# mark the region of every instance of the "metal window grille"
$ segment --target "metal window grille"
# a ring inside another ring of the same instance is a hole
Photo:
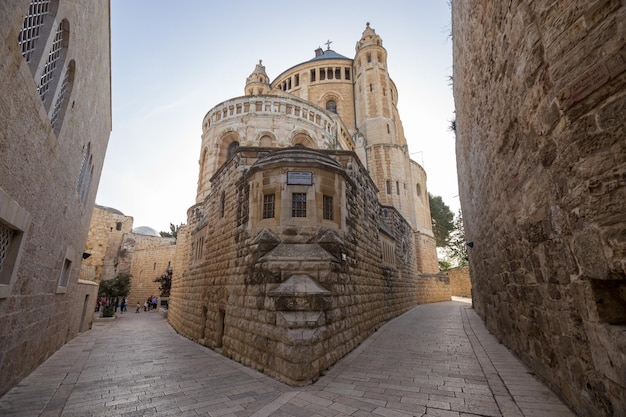
[[[61,86],[60,90],[53,108],[53,111],[51,117],[51,125],[52,129],[55,129],[57,123],[62,109],[63,109],[66,99],[68,99],[68,89],[69,81],[71,77],[72,68],[68,66],[64,77]]]
[[[80,195],[83,182],[84,182],[87,168],[87,164],[90,153],[90,143],[88,143],[84,151],[81,166],[80,172],[77,184],[77,191]]]
[[[40,35],[40,29],[44,26],[45,20],[49,12],[50,0],[32,0],[30,4],[28,13],[24,18],[23,26],[18,36],[18,43],[21,50],[21,54],[25,58],[27,63],[31,62],[32,55],[35,49],[37,41]]]
[[[333,220],[334,218],[333,201],[333,197],[331,196],[324,195],[323,198],[323,219],[329,220]]]
[[[6,226],[0,223],[0,272],[8,255],[9,249],[14,235],[14,231]]]
[[[275,194],[266,194],[264,195],[263,206],[263,217],[264,219],[269,218],[274,218],[275,214]]]
[[[62,21],[55,34],[54,40],[41,76],[38,88],[39,93],[42,101],[45,102],[45,99],[55,75],[55,70],[60,59],[64,41],[64,25]]]
[[[306,217],[306,193],[292,193],[292,217]]]

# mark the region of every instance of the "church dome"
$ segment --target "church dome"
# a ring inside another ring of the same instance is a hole
[[[160,234],[154,229],[150,227],[146,226],[140,226],[132,229],[133,233],[142,235],[160,237]]]
[[[330,49],[324,50],[322,52],[321,48],[317,50],[316,51],[316,56],[310,60],[307,62],[309,62],[328,59],[339,59],[348,60],[351,58],[348,58]]]

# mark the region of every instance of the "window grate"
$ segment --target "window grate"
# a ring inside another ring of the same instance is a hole
[[[274,218],[275,214],[275,194],[265,194],[264,196],[263,207],[263,218],[265,219],[270,218]]]
[[[64,42],[64,33],[65,33],[62,22],[55,34],[54,40],[41,76],[38,89],[42,102],[45,102],[46,95],[49,90],[54,77],[55,70],[58,62],[60,60],[62,47]]]
[[[14,235],[14,231],[3,224],[0,223],[0,272],[8,255],[10,246]]]
[[[306,217],[306,193],[292,193],[292,217]]]
[[[40,35],[40,31],[44,24],[50,8],[50,0],[32,0],[29,9],[28,13],[24,18],[23,26],[18,36],[18,43],[20,47],[22,56],[26,59],[26,62],[30,64],[35,47]]]
[[[71,77],[72,68],[68,67],[62,82],[60,91],[55,103],[51,117],[51,125],[52,129],[55,129],[57,123],[62,109],[67,97],[69,81]]]
[[[333,204],[333,197],[331,196],[323,195],[323,219],[328,220],[333,220],[334,218],[333,211],[334,213]]]

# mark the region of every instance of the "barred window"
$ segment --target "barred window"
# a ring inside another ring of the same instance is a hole
[[[329,220],[333,220],[334,218],[333,197],[331,196],[323,195],[323,219]]]
[[[63,20],[59,26],[55,34],[52,46],[48,54],[48,57],[46,62],[38,85],[38,89],[42,102],[46,102],[46,96],[49,91],[56,74],[57,65],[61,59],[61,53],[63,48],[67,43],[67,34],[68,36],[67,28],[68,24],[66,20]]]
[[[13,238],[14,232],[13,230],[1,223],[0,224],[0,272],[2,270],[4,263],[7,258],[9,251],[10,246]]]
[[[26,232],[29,228],[31,218],[29,213],[0,188],[0,295],[0,299],[10,297],[13,286],[17,279],[17,270],[18,270],[25,240]]]
[[[275,194],[265,194],[263,200],[263,219],[270,218],[274,218],[275,216]]]
[[[59,129],[63,118],[71,92],[73,84],[74,72],[74,61],[71,61],[68,65],[59,92],[55,101],[51,115],[51,126],[53,130],[58,133],[57,124],[58,124]]]
[[[306,217],[306,193],[292,193],[292,217]]]
[[[32,0],[27,14],[24,18],[23,26],[18,36],[18,42],[22,55],[29,65],[31,62],[32,56],[36,48],[36,45],[40,35],[41,30],[44,25],[46,18],[49,14],[50,8],[50,0]]]

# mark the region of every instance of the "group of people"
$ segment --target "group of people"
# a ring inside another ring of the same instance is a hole
[[[143,305],[144,311],[148,311],[152,309],[156,309],[157,307],[158,300],[157,296],[154,296],[154,295],[147,298]],[[138,300],[136,307],[136,313],[140,312],[141,305],[139,301]]]
[[[109,306],[113,306],[116,313],[118,310],[122,313],[127,311],[128,299],[126,298],[122,298],[116,297],[118,298],[98,298],[96,304],[95,311],[98,312],[102,308]]]

